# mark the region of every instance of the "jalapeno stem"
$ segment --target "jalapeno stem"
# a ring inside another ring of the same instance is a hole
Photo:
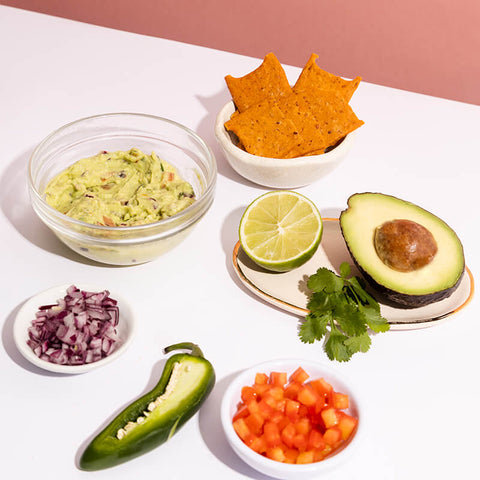
[[[199,346],[191,342],[181,342],[183,343],[179,343],[168,346],[164,348],[164,353],[168,353],[174,350],[182,349],[183,350],[190,350],[190,355],[198,357],[204,357],[203,353]]]

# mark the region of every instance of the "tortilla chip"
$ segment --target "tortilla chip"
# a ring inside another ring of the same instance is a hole
[[[348,103],[359,84],[361,80],[361,76],[349,81],[321,69],[316,63],[317,55],[313,53],[302,71],[293,88],[294,91],[302,91],[315,89],[320,90],[333,90],[341,94],[347,103]]]
[[[277,58],[273,53],[269,53],[265,57],[261,65],[255,70],[240,78],[235,78],[229,75],[224,77],[235,105],[239,112],[243,111],[267,98],[278,98],[291,93],[292,89],[287,79],[285,72]]]
[[[302,92],[295,92],[290,96],[281,100],[277,105],[285,117],[291,120],[297,129],[302,142],[298,142],[287,154],[286,158],[309,155],[313,152],[323,151],[338,142],[349,133],[365,123],[358,119],[352,109],[336,91],[324,91],[320,96],[314,91],[304,91]]]
[[[347,134],[364,124],[355,114],[348,103],[360,81],[360,77],[349,81],[320,69],[316,64],[317,54],[312,54],[293,89],[289,85],[284,70],[275,56],[270,53],[256,70],[241,78],[225,77],[229,89],[237,109],[224,127],[235,136],[236,144],[251,154],[264,157],[281,158],[290,158],[322,154],[338,145]]]
[[[297,147],[301,140],[296,127],[292,121],[275,105],[266,100],[265,101],[252,107],[230,119],[225,124],[225,128],[235,134],[246,151],[254,155],[275,158],[285,158],[289,151]]]
[[[358,119],[352,109],[339,94],[333,91],[325,91],[319,96],[314,92],[293,92],[290,96],[282,98],[276,103],[268,99],[233,117],[225,124],[225,128],[236,135],[246,151],[254,155],[276,158],[289,158],[322,153],[329,147],[335,144],[352,131],[365,123]]]

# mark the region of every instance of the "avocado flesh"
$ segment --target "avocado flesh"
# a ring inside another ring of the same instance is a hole
[[[451,295],[460,284],[465,268],[463,247],[455,232],[443,221],[431,213],[412,203],[382,193],[359,193],[351,196],[348,200],[348,208],[341,213],[340,218],[341,230],[351,256],[368,283],[385,299],[396,305],[406,307],[420,307],[444,299]],[[384,223],[396,219],[405,219],[418,223],[431,232],[437,244],[438,250],[430,263],[420,269],[409,272],[400,272],[388,266],[379,258],[374,245],[375,229]]]

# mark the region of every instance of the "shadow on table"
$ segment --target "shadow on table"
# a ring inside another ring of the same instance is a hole
[[[15,319],[19,310],[28,299],[17,306],[6,318],[2,328],[2,343],[6,352],[10,359],[20,367],[32,373],[53,377],[64,376],[64,374],[50,372],[42,369],[32,364],[21,355],[14,342],[13,329]]]
[[[106,265],[92,261],[76,253],[65,245],[42,223],[33,210],[29,197],[27,184],[28,168],[28,161],[34,149],[30,149],[12,161],[5,170],[0,178],[0,206],[5,216],[13,226],[27,241],[48,252],[56,255],[61,256],[73,261],[89,265],[106,267]]]
[[[221,401],[228,386],[232,380],[239,372],[235,372],[216,383],[215,387],[208,400],[203,406],[199,413],[199,426],[202,437],[205,443],[215,457],[230,468],[247,477],[260,480],[264,479],[266,480],[272,478],[260,473],[249,466],[240,459],[231,448],[224,433],[221,422]]]
[[[197,96],[198,99],[208,113],[201,121],[197,128],[197,132],[210,146],[215,156],[217,163],[218,173],[224,177],[241,184],[246,185],[255,186],[258,188],[264,188],[267,192],[269,189],[253,183],[238,174],[229,164],[221,148],[216,139],[214,130],[217,115],[221,108],[231,99],[226,88],[213,96],[207,97]]]

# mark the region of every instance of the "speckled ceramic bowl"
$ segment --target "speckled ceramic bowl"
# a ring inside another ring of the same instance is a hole
[[[278,189],[291,188],[296,188],[310,184],[325,176],[337,167],[344,159],[350,150],[356,135],[355,131],[346,136],[337,146],[326,153],[319,155],[315,155],[286,159],[280,159],[256,156],[251,154],[236,146],[233,136],[224,128],[224,123],[229,120],[235,109],[233,102],[228,102],[220,111],[216,119],[215,134],[228,162],[235,171],[245,178],[260,185]]]

